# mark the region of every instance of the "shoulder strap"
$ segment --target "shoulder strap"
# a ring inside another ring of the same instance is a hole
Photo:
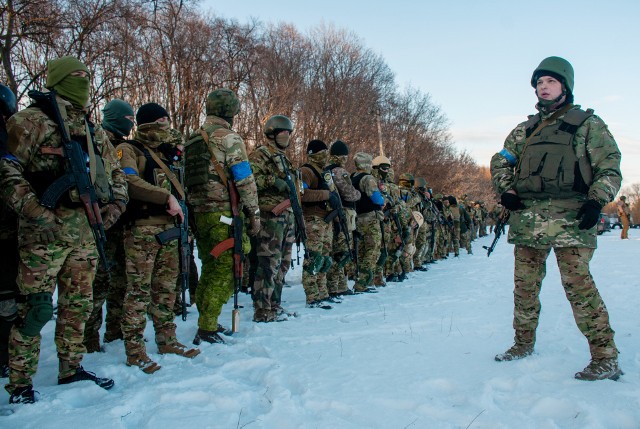
[[[168,167],[157,155],[154,151],[145,146],[146,151],[148,152],[151,157],[158,165],[167,176],[173,185],[175,190],[179,195],[181,200],[185,200],[185,192],[181,184],[178,179],[175,175]]]
[[[201,135],[211,156],[211,161],[218,175],[222,181],[225,187],[228,187],[228,179],[222,168],[209,144],[209,137],[207,132],[201,126],[200,131]]]

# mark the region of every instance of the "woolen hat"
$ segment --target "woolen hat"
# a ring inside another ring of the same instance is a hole
[[[338,140],[332,144],[330,150],[330,155],[332,155],[345,156],[349,154],[349,150],[347,145],[343,142],[340,140]]]
[[[327,145],[322,141],[320,140],[312,140],[308,143],[307,150],[307,154],[311,155],[328,149]]]
[[[148,103],[141,106],[138,110],[136,114],[136,121],[138,125],[140,125],[154,122],[163,117],[169,117],[168,113],[163,107],[156,103]]]

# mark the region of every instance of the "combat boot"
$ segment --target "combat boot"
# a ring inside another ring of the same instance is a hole
[[[33,390],[33,385],[27,385],[29,386],[17,387],[11,394],[9,400],[9,404],[32,404],[36,402],[35,393],[37,392]]]
[[[375,275],[374,278],[373,282],[374,286],[379,287],[386,287],[386,283],[382,275]]]
[[[189,349],[184,345],[178,342],[168,344],[158,345],[158,352],[161,354],[174,354],[185,357],[189,358],[193,358],[200,354],[200,349]]]
[[[127,356],[126,366],[136,366],[140,368],[144,373],[148,374],[152,374],[157,371],[161,369],[160,365],[153,361],[145,353],[138,355],[131,355]]]
[[[385,278],[387,283],[392,282],[398,282],[398,275],[394,273],[395,274],[391,274]]]
[[[332,309],[332,306],[320,300],[316,300],[311,302],[306,305],[307,308],[318,308],[327,310]]]
[[[86,371],[82,366],[77,366],[75,374],[62,378],[58,379],[58,385],[68,384],[79,381],[93,381],[95,384],[104,389],[107,390],[111,389],[114,385],[114,380],[109,378],[105,378],[97,377],[95,373]]]
[[[276,312],[270,309],[266,309],[258,308],[260,309],[255,309],[254,313],[253,322],[266,323],[276,321]]]
[[[112,342],[116,340],[123,339],[123,335],[120,329],[112,329],[114,330],[107,329],[104,334],[104,335],[103,339],[104,343],[108,343]]]
[[[402,282],[408,279],[407,273],[403,272],[398,276],[398,282]]]
[[[378,293],[378,292],[375,288],[371,287],[367,287],[361,288],[356,287],[354,290],[355,292],[355,294],[370,293]]]
[[[590,381],[609,379],[616,381],[623,373],[619,367],[618,364],[617,358],[605,358],[603,359],[592,359],[587,367],[586,367],[581,371],[575,374],[575,378],[579,380]]]
[[[199,345],[203,341],[213,344],[215,343],[224,344],[226,343],[220,336],[217,331],[210,331],[204,330],[199,328],[194,338],[193,343],[195,345]]]
[[[495,361],[510,361],[524,358],[532,354],[534,349],[534,344],[515,344],[505,352],[495,356]]]

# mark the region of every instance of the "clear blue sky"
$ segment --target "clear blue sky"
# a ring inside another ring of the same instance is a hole
[[[383,56],[393,71],[400,86],[410,85],[430,94],[449,119],[456,147],[469,153],[481,165],[488,165],[491,156],[501,149],[503,141],[513,127],[535,111],[536,98],[529,83],[532,71],[544,57],[553,55],[562,56],[573,64],[575,72],[575,101],[584,108],[591,107],[607,122],[622,151],[623,186],[640,182],[640,109],[636,106],[640,99],[640,0],[599,0],[528,1],[510,0],[387,1],[343,0],[298,1],[238,0],[231,1],[205,0],[200,5],[222,17],[235,19],[243,23],[254,17],[265,23],[292,22],[302,33],[324,22],[351,31],[362,39],[364,45]]]

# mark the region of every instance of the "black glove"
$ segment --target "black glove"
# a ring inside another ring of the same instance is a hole
[[[522,202],[521,198],[517,195],[510,192],[505,192],[501,194],[501,203],[505,208],[509,210],[514,211],[520,210],[525,208],[525,206]]]
[[[329,194],[329,198],[328,200],[331,207],[334,210],[341,206],[341,200],[339,194],[336,192],[332,192]]]
[[[281,193],[285,193],[289,191],[289,187],[286,181],[278,177],[276,177],[274,183],[275,188]]]
[[[586,230],[591,228],[595,226],[599,219],[600,213],[602,208],[601,204],[594,200],[589,200],[584,203],[577,213],[576,219],[581,221],[578,226],[580,230]]]

